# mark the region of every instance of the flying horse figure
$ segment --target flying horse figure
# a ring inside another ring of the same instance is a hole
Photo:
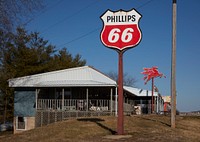
[[[167,77],[163,75],[163,74],[158,71],[158,67],[155,66],[151,68],[142,68],[145,70],[142,72],[141,73],[145,75],[143,79],[145,80],[145,83],[146,85],[149,80],[152,80],[152,93],[151,108],[151,113],[154,113],[154,78],[158,77],[162,78],[160,77],[165,77],[165,78]]]
[[[159,77],[162,78],[160,77],[165,77],[166,79],[166,76],[158,71],[158,67],[155,66],[151,68],[142,68],[145,70],[141,73],[145,75],[145,77],[143,79],[145,80],[145,84],[147,84],[147,82],[153,78]]]

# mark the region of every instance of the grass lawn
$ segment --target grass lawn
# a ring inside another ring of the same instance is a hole
[[[141,116],[128,116],[124,117],[124,123],[125,135],[130,136],[126,138],[115,136],[116,132],[117,118],[113,116],[106,116],[102,117],[88,118],[70,119],[65,121],[59,122],[38,128],[18,134],[13,135],[9,133],[0,134],[0,142],[74,142],[102,142],[100,141],[107,142],[130,142],[152,142],[150,141],[159,142],[200,142],[200,116],[176,116],[176,128],[172,129],[170,126],[170,116],[156,115],[143,115]],[[113,136],[108,138],[107,136]]]

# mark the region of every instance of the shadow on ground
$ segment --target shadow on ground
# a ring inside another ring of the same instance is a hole
[[[171,127],[171,125],[167,123],[160,120],[150,118],[142,117],[138,117],[145,120],[149,120],[154,122],[158,122],[165,125],[169,127]]]
[[[91,122],[92,122],[96,124],[102,128],[108,131],[113,135],[115,135],[117,132],[113,130],[110,128],[109,128],[106,126],[100,123],[100,122],[105,121],[104,119],[96,118],[80,118],[76,120],[80,121]]]

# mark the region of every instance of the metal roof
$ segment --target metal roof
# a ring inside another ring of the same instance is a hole
[[[141,89],[127,86],[122,87],[125,88],[123,89],[135,95],[140,97],[145,96],[152,96],[152,91],[146,90]],[[158,96],[158,92],[154,92],[154,96]]]
[[[84,67],[79,67],[66,69],[62,70],[55,71],[44,73],[33,75],[27,76],[11,79],[8,80],[9,84],[9,87],[66,87],[71,86],[69,87],[75,86],[73,87],[79,86],[83,86],[81,87],[88,86],[115,86],[117,85],[115,81],[110,78],[99,71],[91,67],[87,66],[82,66]]]

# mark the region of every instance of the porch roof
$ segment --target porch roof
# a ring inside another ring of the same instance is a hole
[[[123,89],[139,97],[152,96],[152,91],[146,90],[141,89],[127,86],[122,87],[125,88]],[[154,96],[158,96],[158,92],[154,92]]]
[[[33,75],[16,78],[10,79],[8,80],[9,84],[9,87],[70,87],[75,86],[73,87],[80,86],[78,87],[91,86],[115,86],[117,85],[115,81],[110,78],[99,71],[91,67],[87,66],[82,66],[84,67],[79,67],[66,69],[57,71],[55,71],[44,73]]]

